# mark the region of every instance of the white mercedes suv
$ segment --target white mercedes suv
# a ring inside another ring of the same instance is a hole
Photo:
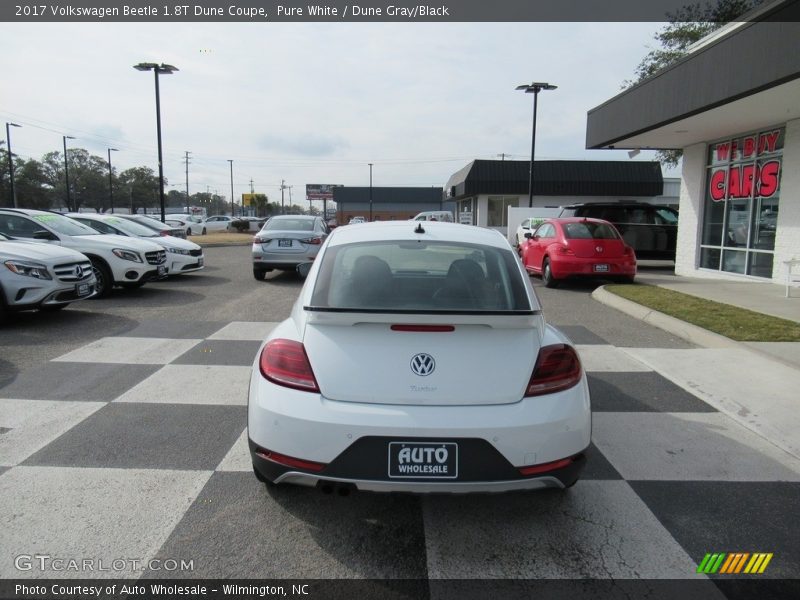
[[[96,281],[89,259],[80,253],[69,249],[24,241],[12,240],[0,233],[0,322],[4,317],[6,312],[37,309],[45,311],[53,311],[65,308],[72,302],[88,298],[94,294]]]
[[[127,237],[100,234],[90,227],[57,213],[27,209],[14,209],[2,208],[0,212],[0,233],[12,238],[35,241],[70,248],[87,256],[91,262],[96,279],[96,297],[107,296],[114,285],[131,288],[139,287],[148,281],[166,277],[166,252],[161,246],[149,241]]]

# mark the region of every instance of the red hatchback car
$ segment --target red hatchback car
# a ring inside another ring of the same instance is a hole
[[[527,241],[521,247],[523,265],[529,273],[541,274],[544,284],[548,287],[556,287],[560,280],[572,277],[591,277],[633,282],[636,272],[636,258],[633,248],[625,243],[617,230],[611,223],[599,219],[577,218],[559,218],[543,221],[534,232],[525,234]]]

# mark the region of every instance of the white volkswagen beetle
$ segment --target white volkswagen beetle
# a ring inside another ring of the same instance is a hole
[[[572,486],[583,468],[591,431],[590,399],[586,377],[575,349],[562,333],[546,323],[532,285],[507,241],[496,231],[442,222],[381,222],[336,229],[321,248],[289,317],[271,332],[254,361],[249,394],[248,421],[249,445],[256,477],[268,484],[291,483],[346,491],[477,492]]]

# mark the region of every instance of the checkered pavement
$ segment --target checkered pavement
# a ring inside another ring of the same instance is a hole
[[[800,500],[800,461],[702,400],[702,390],[690,393],[649,366],[654,350],[615,347],[581,326],[562,327],[575,341],[589,376],[593,405],[593,442],[584,476],[572,490],[461,497],[360,493],[345,498],[291,485],[268,490],[252,476],[246,437],[246,400],[250,367],[261,341],[276,323],[147,323],[123,337],[102,338],[52,360],[42,368],[24,372],[0,390],[0,578],[39,577],[482,578],[696,579],[695,568],[707,552],[774,552],[774,557],[764,577],[796,577],[800,570],[800,540],[794,523]],[[39,553],[62,558],[193,560],[193,570],[184,572],[132,571],[77,572],[14,568],[14,557]]]

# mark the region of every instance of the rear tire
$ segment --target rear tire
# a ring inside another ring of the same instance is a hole
[[[549,288],[555,288],[558,286],[558,282],[553,277],[550,266],[550,262],[549,258],[545,258],[543,263],[542,270],[542,280],[545,286]]]
[[[92,267],[97,281],[96,286],[96,295],[92,298],[103,298],[108,297],[114,284],[113,278],[110,270],[106,264],[101,260],[96,258],[91,258]]]
[[[265,271],[261,270],[253,269],[253,275],[256,280],[262,281],[265,279],[266,273]]]
[[[207,231],[205,227],[202,230],[201,235],[206,235]]]

